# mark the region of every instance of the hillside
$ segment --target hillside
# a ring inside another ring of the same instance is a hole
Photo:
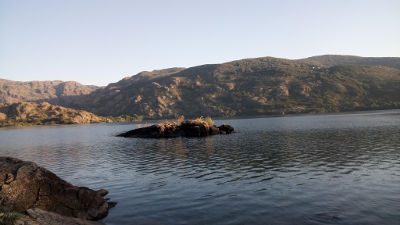
[[[71,81],[66,82],[60,81],[35,81],[23,82],[0,79],[0,103],[4,103],[8,104],[15,103],[30,101],[46,101],[57,104],[68,103],[68,97],[73,96],[77,96],[84,95],[88,94],[97,89],[97,86],[91,86],[83,85],[77,82]]]
[[[318,64],[318,63],[325,66],[351,65],[363,65],[382,66],[391,67],[395,68],[400,69],[400,62],[399,58],[395,57],[365,57],[353,56],[333,55],[324,55],[320,56],[315,56],[304,59],[298,60],[300,61]]]
[[[400,58],[376,59],[354,57],[360,61],[345,63],[348,56],[335,56],[333,60],[326,60],[333,57],[319,57],[300,60],[289,60],[269,57],[239,60],[221,64],[204,65],[185,69],[177,68],[141,73],[99,89],[88,95],[76,99],[73,106],[91,111],[101,115],[137,114],[152,118],[169,117],[174,117],[178,115],[195,116],[203,115],[220,116],[260,115],[290,113],[317,112],[333,112],[354,110],[396,108],[400,108],[400,71],[396,66],[400,63]],[[365,61],[374,63],[361,64]]]
[[[201,116],[246,116],[291,113],[324,112],[334,112],[358,110],[400,108],[400,58],[378,58],[351,56],[326,55],[297,60],[292,60],[267,57],[240,60],[219,64],[210,64],[186,68],[173,68],[140,73],[100,88],[84,86],[71,94],[58,94],[51,85],[39,92],[52,92],[45,98],[52,102],[69,107],[83,109],[104,116],[135,115],[142,115],[147,118],[164,118],[182,115],[190,117]],[[42,99],[33,95],[29,94],[30,100],[37,101]],[[17,88],[12,96],[23,96]],[[0,95],[0,103],[5,102],[4,97]]]
[[[40,103],[25,102],[23,103],[16,103],[9,105],[4,104],[0,106],[0,127],[5,126],[28,125],[60,124],[79,124],[92,123],[107,122],[110,121],[106,118],[97,116],[92,113],[87,112],[82,110],[76,110],[56,105],[52,105],[46,102]]]

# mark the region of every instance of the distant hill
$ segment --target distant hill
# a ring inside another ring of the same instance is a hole
[[[52,105],[46,102],[41,103],[27,102],[22,103],[16,103],[8,105],[4,104],[0,105],[0,127],[4,126],[27,125],[61,124],[81,124],[92,123],[107,122],[110,121],[106,118],[97,116],[92,113],[87,112],[82,110],[78,110],[67,108],[60,106],[56,105]]]
[[[149,72],[143,72],[89,92],[88,94],[69,96],[67,102],[61,98],[60,104],[93,112],[99,115],[142,115],[148,118],[158,118],[175,117],[179,115],[190,117],[203,115],[216,116],[246,116],[291,113],[324,112],[333,112],[357,110],[400,108],[400,58],[375,58],[351,56],[340,56],[326,55],[297,60],[292,60],[267,57],[240,60],[219,64],[210,64],[186,68],[174,68]]]
[[[35,81],[23,82],[0,79],[0,103],[5,103],[9,104],[14,103],[30,101],[47,101],[58,104],[68,102],[68,96],[76,96],[85,95],[91,93],[99,87],[87,85],[83,85],[77,82],[71,81],[66,82],[60,81]]]

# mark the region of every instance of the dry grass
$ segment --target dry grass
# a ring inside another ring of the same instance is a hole
[[[210,127],[214,125],[214,120],[210,117],[209,116],[205,117],[205,118],[201,116],[202,117],[199,117],[193,120],[194,123],[205,124],[203,123],[207,124]]]
[[[204,120],[210,127],[214,126],[214,120],[210,117],[208,116],[204,118]]]
[[[185,119],[183,115],[179,115],[181,116],[178,116],[177,120],[177,124],[180,125],[183,123],[184,123]]]

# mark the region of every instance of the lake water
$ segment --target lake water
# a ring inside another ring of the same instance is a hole
[[[233,134],[200,138],[182,138],[158,140],[148,139],[128,139],[113,137],[117,133],[135,128],[144,124],[108,124],[0,129],[0,155],[14,157],[35,162],[49,169],[73,184],[87,186],[94,189],[106,188],[110,191],[109,197],[118,202],[104,222],[108,224],[163,225],[196,224],[273,224],[358,224],[369,225],[400,224],[400,110],[346,114],[296,116],[216,121],[217,124],[226,123],[233,125],[238,132]]]

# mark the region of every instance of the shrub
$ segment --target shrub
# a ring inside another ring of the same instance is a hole
[[[211,128],[214,124],[214,120],[210,117],[208,115],[204,120]]]
[[[210,127],[214,125],[214,122],[212,118],[208,116],[208,117],[205,118],[201,116],[202,117],[199,117],[193,120],[194,123],[199,124],[203,124],[205,123]]]
[[[15,212],[10,209],[6,207],[0,207],[0,225],[13,225],[18,218],[22,216],[22,214]]]
[[[185,121],[185,119],[183,115],[179,115],[181,116],[178,116],[177,120],[177,124],[180,125]]]

